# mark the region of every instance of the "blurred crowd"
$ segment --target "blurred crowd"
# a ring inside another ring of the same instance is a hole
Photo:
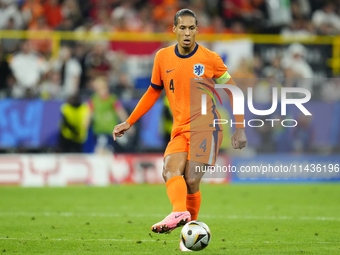
[[[7,30],[27,29],[32,30],[57,30],[64,31],[85,30],[97,32],[129,31],[134,32],[160,32],[171,31],[174,15],[179,9],[190,8],[198,15],[200,30],[205,33],[281,33],[289,35],[297,34],[301,35],[322,34],[338,34],[340,30],[339,20],[340,8],[340,1],[336,0],[329,1],[325,0],[0,0],[0,29]]]
[[[174,14],[181,8],[191,8],[199,18],[200,33],[272,33],[288,36],[319,35],[331,35],[340,34],[340,0],[326,1],[318,0],[179,0],[31,0],[0,0],[0,30],[56,31],[129,32],[171,32]],[[47,99],[66,99],[79,91],[84,95],[93,93],[93,79],[99,75],[108,77],[111,92],[117,93],[119,97],[129,98],[133,97],[134,81],[128,76],[126,57],[123,52],[111,50],[107,42],[96,43],[68,41],[62,41],[58,59],[51,59],[52,40],[33,39],[22,41],[18,39],[2,37],[0,51],[0,97],[30,98],[38,96]],[[287,54],[275,56],[270,63],[264,63],[260,56],[256,56],[252,59],[245,59],[241,61],[238,68],[233,74],[233,78],[272,78],[273,84],[254,79],[246,84],[239,80],[240,87],[254,87],[255,99],[261,102],[268,102],[270,90],[266,89],[274,85],[287,86],[297,86],[296,78],[314,78],[313,70],[306,60],[306,49],[300,43],[289,46]],[[325,99],[338,100],[337,84],[333,84],[320,94]],[[314,86],[312,81],[305,81],[301,86],[313,91]]]

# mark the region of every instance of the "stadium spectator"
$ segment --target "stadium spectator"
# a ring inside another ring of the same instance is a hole
[[[0,1],[0,30],[7,30],[8,28],[7,26],[9,21],[12,20],[12,24],[13,30],[21,29],[22,29],[24,25],[24,21],[20,11],[17,6],[16,4],[7,2],[5,1]],[[8,29],[11,30],[12,30],[12,29]]]
[[[87,93],[89,89],[89,85],[87,84],[85,68],[85,59],[88,48],[91,47],[89,42],[87,42],[79,41],[76,45],[73,52],[74,53],[74,57],[79,63],[81,68],[80,85],[80,91],[83,95],[84,92],[85,94]]]
[[[291,24],[289,24],[289,27],[286,27],[281,30],[281,34],[282,36],[290,38],[295,36],[299,38],[304,37],[312,36],[316,34],[316,32],[311,22],[303,18],[301,18],[299,19],[293,20]]]
[[[248,59],[243,58],[240,62],[237,68],[231,75],[235,81],[235,83],[237,83],[239,88],[244,92],[246,92],[248,87],[254,87],[257,81],[257,78],[252,65],[251,60],[246,60]]]
[[[129,23],[128,19],[125,17],[123,16],[118,19],[113,20],[112,23],[113,21],[112,31],[115,32],[132,32],[132,30],[130,30]]]
[[[60,81],[62,88],[62,97],[67,98],[77,93],[78,93],[81,74],[82,71],[79,63],[76,59],[72,57],[72,53],[71,48],[67,46],[63,46],[60,51],[59,59],[52,64],[54,71],[58,71],[60,73],[61,81]]]
[[[107,76],[109,73],[111,69],[111,64],[108,59],[107,56],[107,50],[108,46],[106,42],[97,42],[88,54],[86,55],[85,60],[85,68],[86,76],[87,80],[92,80],[96,77],[101,76]]]
[[[233,21],[229,29],[229,32],[233,34],[244,34],[246,33],[246,29],[244,25],[243,24],[243,23],[237,21]]]
[[[75,26],[74,22],[72,18],[67,17],[63,19],[59,25],[55,30],[60,31],[70,31],[74,30]]]
[[[329,79],[323,84],[321,89],[322,97],[323,100],[329,102],[340,101],[340,76],[337,77]]]
[[[84,1],[80,0],[77,0],[79,7],[83,17],[85,18],[86,17],[91,17],[90,15],[91,11],[93,8],[93,0]],[[108,1],[101,1],[104,2],[110,2]]]
[[[96,24],[100,23],[101,16],[103,13],[104,10],[105,12],[105,16],[110,16],[112,12],[112,5],[109,1],[97,0],[90,0],[90,6],[86,6],[91,10],[87,11],[88,15],[88,17],[92,19]],[[79,6],[83,7],[83,3]],[[118,3],[115,5],[117,6],[120,4]]]
[[[87,103],[82,103],[80,99],[79,95],[76,94],[69,97],[67,101],[61,107],[62,120],[60,125],[59,146],[60,151],[64,153],[80,153],[83,151],[82,148],[87,138],[87,131],[89,116],[90,111]]]
[[[118,72],[117,77],[119,79],[115,80],[115,81],[113,89],[117,94],[120,98],[126,99],[130,99],[133,97],[134,93],[134,84],[129,77],[127,73],[121,72],[123,73]]]
[[[20,43],[20,39],[12,38],[1,38],[1,46],[6,53],[14,53],[14,52],[19,50]],[[11,31],[17,30],[14,23],[15,22],[13,18],[10,18],[7,22],[7,24],[4,29],[5,30],[13,30]]]
[[[9,95],[11,84],[13,81],[12,77],[12,73],[8,63],[5,58],[4,53],[1,47],[0,48],[0,98],[2,98]]]
[[[312,21],[314,25],[320,34],[327,35],[335,35],[339,33],[340,31],[340,17],[336,14],[335,10],[335,5],[332,1],[327,1],[326,3],[325,1],[323,8],[314,12],[312,17]]]
[[[151,33],[155,31],[155,25],[153,21],[152,20],[152,6],[149,4],[145,4],[147,5],[142,6],[138,13],[139,22],[139,26],[138,30],[142,32],[144,32]]]
[[[283,83],[283,87],[296,87],[298,83],[299,76],[297,74],[292,68],[288,66],[289,67],[284,68],[283,70],[284,76]]]
[[[93,28],[94,24],[93,20],[91,18],[88,18],[84,19],[84,21],[81,26],[78,26],[75,30],[75,32],[91,32],[89,31],[95,32],[95,31],[91,29]]]
[[[300,78],[298,87],[306,88],[307,89],[311,92],[312,92],[312,79],[314,76],[312,68],[310,66],[305,59],[306,53],[307,55],[306,49],[304,46],[298,43],[294,43],[289,46],[287,50],[287,54],[285,56],[281,61],[281,66],[282,64],[283,69],[291,69],[294,73],[295,78]]]
[[[98,18],[98,22],[91,27],[91,31],[94,32],[111,32],[113,29],[113,22],[107,10],[99,9],[101,10],[98,10],[99,15]]]
[[[75,28],[74,22],[72,18],[67,17],[63,19],[60,24],[55,30],[60,31],[65,31],[65,32],[74,30]],[[75,43],[75,41],[71,40],[64,40],[66,39],[60,41],[61,46],[62,45],[66,45],[70,47],[74,47]]]
[[[173,18],[177,11],[177,1],[173,1],[169,0],[167,1],[163,1],[161,5],[156,5],[154,9],[153,10],[153,19],[155,23],[156,27],[154,32],[167,32],[171,33],[172,32]]]
[[[254,72],[257,78],[262,78],[263,76],[262,72],[263,66],[263,61],[260,56],[256,54],[254,57]]]
[[[162,102],[162,109],[161,120],[159,123],[159,129],[163,139],[163,149],[165,150],[167,145],[171,139],[171,134],[173,122],[173,114],[172,114],[168,98],[165,96],[164,95]]]
[[[45,35],[47,39],[31,39],[30,42],[33,50],[43,54],[44,54],[47,58],[49,53],[50,54],[52,47],[52,42],[49,38],[51,37],[51,32],[50,34],[51,29],[47,23],[45,16],[41,15],[43,16],[38,17],[36,23],[32,25],[29,27],[29,31],[35,31],[39,32],[39,35]]]
[[[41,85],[40,94],[41,98],[46,99],[59,99],[61,96],[61,80],[60,73],[55,71],[51,71],[47,76],[47,78],[43,81]]]
[[[44,10],[45,16],[47,20],[48,25],[52,28],[56,28],[61,22],[63,18],[62,13],[61,5],[59,4],[59,0],[46,0],[44,4]]]
[[[129,67],[127,61],[127,56],[124,52],[120,51],[113,53],[111,58],[112,68],[113,69],[110,76],[110,83],[112,86],[112,91],[120,98],[126,99],[130,99],[133,95],[133,91],[134,86],[133,82],[129,76],[128,74],[129,70]]]
[[[310,0],[291,0],[291,10],[293,19],[300,19],[310,17],[311,11]]]
[[[279,27],[290,24],[292,21],[292,13],[291,8],[290,1],[275,0],[270,1],[266,0],[266,10],[268,14],[268,17],[266,22],[266,26],[269,27]]]
[[[79,7],[79,5],[76,0],[65,0],[62,5],[62,14],[64,18],[68,18],[72,20],[75,28],[81,25],[83,20],[83,17]]]
[[[44,9],[40,2],[40,0],[27,0],[23,6],[22,9],[22,14],[25,21],[28,26],[31,26],[36,25],[37,20],[40,16],[44,15]]]
[[[123,1],[122,4],[117,7],[112,11],[111,18],[114,22],[116,24],[115,26],[115,30],[118,31],[123,32],[134,31],[138,31],[140,28],[140,20],[139,22],[138,16],[134,8],[133,7],[133,2],[131,1]]]
[[[207,1],[201,0],[197,0],[199,1],[191,1],[191,8],[196,14],[196,15],[200,17],[200,21],[199,25],[200,29],[200,33],[204,33],[209,32],[209,27],[211,23],[211,18],[207,12],[206,9]]]
[[[262,73],[265,76],[263,77],[268,77],[269,72],[270,73],[273,73],[275,78],[280,82],[282,82],[284,77],[284,73],[281,67],[281,65],[280,61],[281,61],[280,57],[276,56],[271,61],[269,65],[263,68]]]
[[[10,62],[10,66],[14,76],[16,83],[12,91],[12,96],[21,98],[24,97],[33,97],[38,95],[39,91],[39,85],[41,80],[48,70],[48,66],[46,61],[44,57],[32,51],[29,41],[24,41],[21,46],[21,51],[15,54]]]
[[[211,22],[211,26],[207,29],[206,30],[207,33],[220,34],[230,33],[230,30],[225,27],[224,21],[220,16],[216,16],[212,18]]]
[[[270,108],[272,102],[272,94],[273,88],[277,88],[278,92],[281,90],[281,83],[276,79],[275,74],[275,70],[273,69],[266,69],[264,72],[264,76],[267,78],[262,80],[255,86],[253,94],[254,102],[260,102],[258,103],[268,104]]]
[[[309,1],[311,8],[311,12],[313,13],[317,10],[322,9],[323,5],[324,7],[325,0],[309,0]]]
[[[225,18],[226,23],[227,23],[229,27],[234,21],[238,21],[250,25],[254,24],[254,22],[258,23],[263,17],[263,13],[261,11],[259,7],[263,4],[264,0],[223,0],[223,15]]]
[[[97,150],[107,150],[115,152],[123,152],[124,150],[122,146],[117,142],[113,141],[112,132],[115,125],[129,117],[127,113],[118,99],[114,94],[110,94],[106,77],[97,77],[94,81],[93,85],[95,93],[91,98],[89,102],[89,106],[91,110],[92,120],[92,130],[95,136]],[[134,131],[132,129],[132,134]]]

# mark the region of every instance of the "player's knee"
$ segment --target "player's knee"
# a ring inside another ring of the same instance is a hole
[[[165,182],[169,179],[167,177],[168,175],[167,171],[163,168],[162,176]]]
[[[197,178],[185,178],[185,179],[189,193],[194,193],[198,191],[199,189],[199,184],[200,180]]]
[[[166,182],[171,178],[177,176],[182,176],[181,171],[178,169],[173,168],[169,167],[168,168],[165,164],[163,167],[163,169],[162,176],[165,182]]]
[[[169,181],[168,180],[174,176],[176,176],[172,173],[174,172],[171,168],[166,165],[168,164],[164,164],[163,169],[162,176],[165,182]]]

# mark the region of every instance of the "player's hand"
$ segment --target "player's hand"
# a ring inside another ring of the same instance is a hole
[[[233,135],[231,139],[232,147],[235,149],[241,149],[245,147],[247,142],[247,140],[244,129],[242,128],[237,128]]]
[[[130,129],[131,127],[131,126],[128,122],[124,122],[120,124],[115,126],[114,130],[113,131],[113,137],[114,141],[116,141],[116,137],[122,137],[126,131]]]

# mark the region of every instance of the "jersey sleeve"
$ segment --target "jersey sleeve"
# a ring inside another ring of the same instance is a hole
[[[218,54],[214,52],[214,66],[213,64],[214,72],[214,77],[212,78],[218,78],[225,74],[226,73],[228,69],[226,65],[224,64],[222,59],[221,58]]]
[[[146,93],[142,97],[137,105],[134,110],[126,121],[127,122],[132,126],[132,125],[146,113],[149,111],[161,95],[162,91],[158,89],[154,89],[151,85]]]
[[[162,79],[161,74],[161,54],[159,50],[156,54],[153,67],[152,75],[151,80],[151,84],[150,84],[154,89],[163,90],[163,88],[164,88]]]

